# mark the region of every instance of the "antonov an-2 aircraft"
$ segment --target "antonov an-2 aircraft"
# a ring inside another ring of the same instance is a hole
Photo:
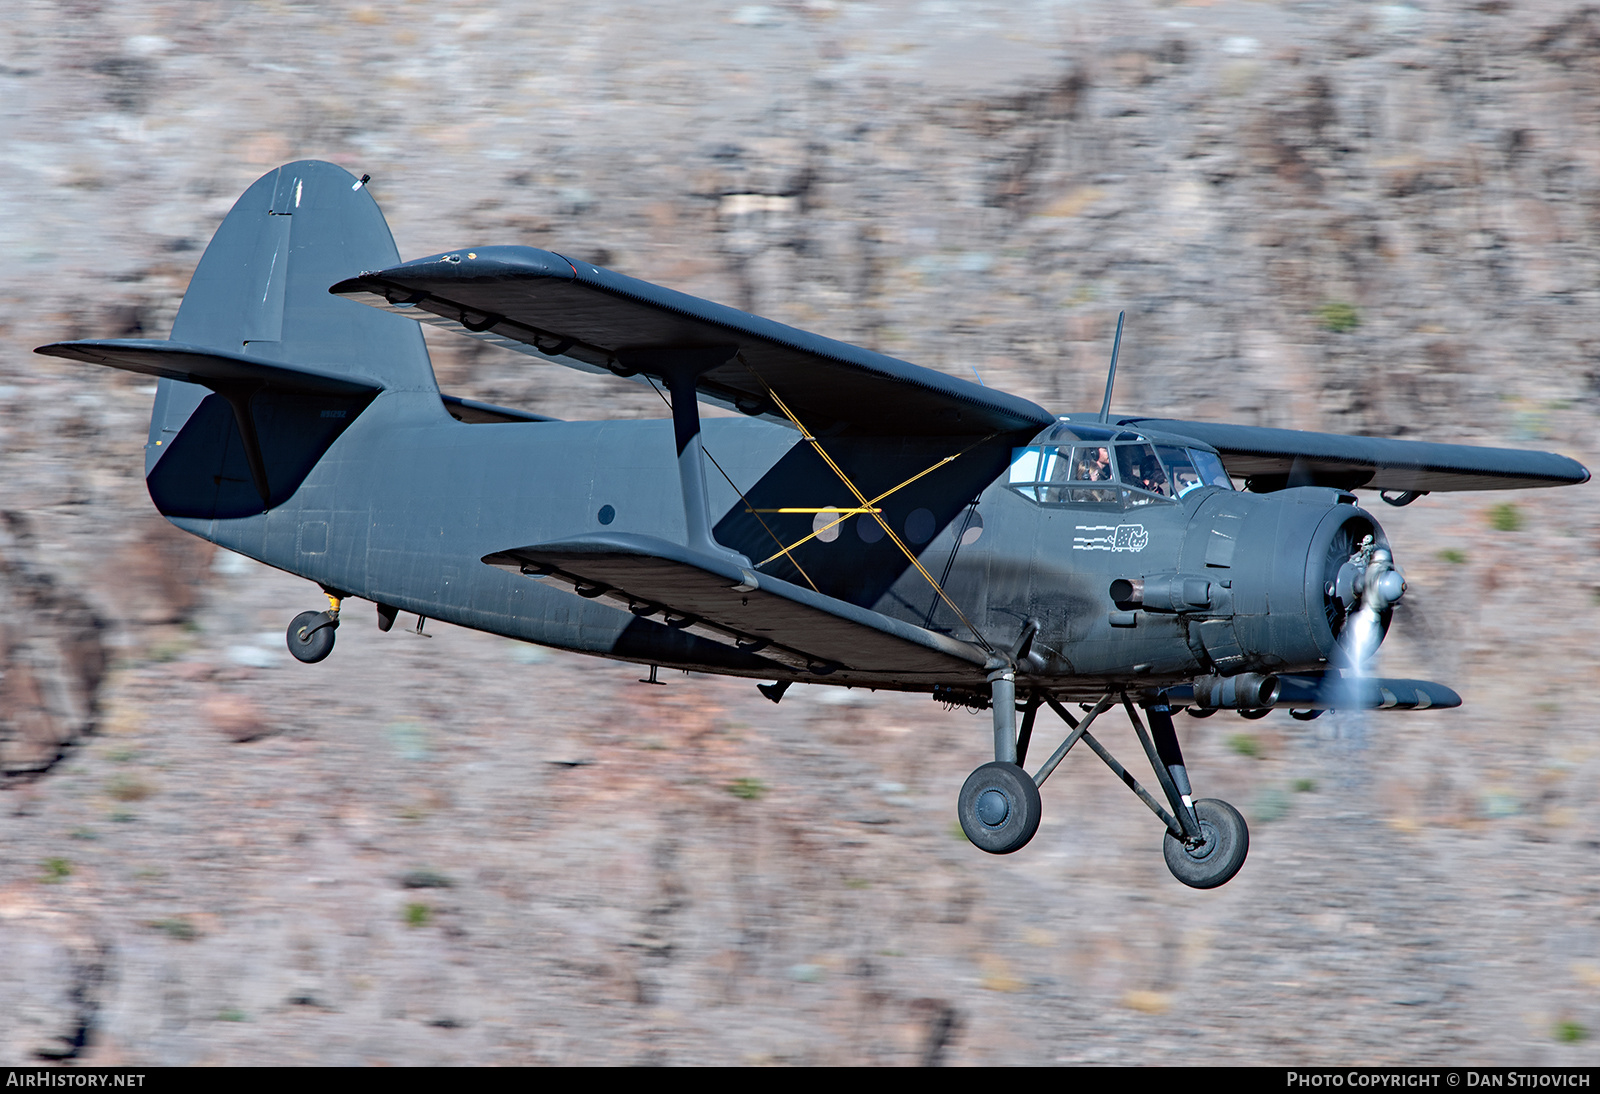
[[[38,352],[160,377],[145,455],[148,490],[158,510],[180,529],[321,585],[331,607],[293,620],[287,644],[306,663],[327,657],[350,598],[373,601],[383,631],[405,612],[513,638],[645,665],[753,678],[775,702],[794,681],[917,692],[993,710],[994,761],[975,770],[958,796],[959,821],[975,846],[998,855],[1022,848],[1040,823],[1039,786],[1082,738],[1164,822],[1166,862],[1181,883],[1210,889],[1234,877],[1249,848],[1245,820],[1225,801],[1194,799],[1171,714],[1288,709],[1305,719],[1331,708],[1416,709],[1460,704],[1451,688],[1424,681],[1374,678],[1363,671],[1406,587],[1382,528],[1353,492],[1365,488],[1398,505],[1431,493],[1585,483],[1588,470],[1562,455],[1125,416],[1096,413],[1059,415],[1015,396],[532,247],[480,245],[403,263],[365,182],[326,162],[293,162],[264,175],[234,206],[200,261],[167,341],[97,340],[48,344]],[[534,357],[655,387],[671,420],[565,421],[441,394],[416,320],[443,326]],[[1153,768],[1161,798],[1147,791],[1088,730],[1114,704],[1123,707]],[[1039,709],[1048,705],[1072,731],[1032,776],[1023,767]],[[700,420],[702,399],[741,415]]]

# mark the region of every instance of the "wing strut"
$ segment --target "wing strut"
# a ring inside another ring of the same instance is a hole
[[[725,345],[698,347],[651,347],[630,351],[619,358],[619,363],[632,373],[647,371],[665,377],[669,389],[688,547],[696,553],[726,561],[742,569],[751,567],[748,559],[716,542],[711,528],[702,455],[703,447],[696,387],[700,377],[725,363],[736,355],[738,347]]]
[[[784,546],[782,541],[759,515],[760,511],[752,508],[746,496],[702,442],[702,451],[744,503],[746,511],[754,514],[766,532],[779,546],[779,552],[761,563],[756,563],[756,568],[782,555],[789,555],[791,548]],[[820,591],[801,565],[791,554],[789,560],[814,591]],[[647,375],[645,379],[671,411],[672,403],[656,384],[655,379]]]
[[[847,488],[854,495],[861,510],[873,516],[888,537],[922,575],[974,636],[978,644],[989,654],[994,654],[995,650],[978,629],[955,603],[893,530],[881,512],[873,509],[873,505],[856,486],[853,481],[822,447],[814,435],[803,425],[766,381],[740,355],[740,360],[762,384],[773,403],[790,421]]]

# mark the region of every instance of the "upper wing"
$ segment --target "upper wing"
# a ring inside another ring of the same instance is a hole
[[[384,309],[452,328],[522,352],[617,375],[651,374],[650,351],[714,347],[728,352],[724,363],[701,376],[698,387],[702,399],[783,421],[768,395],[770,387],[814,434],[842,427],[875,434],[922,435],[1034,432],[1056,420],[1048,411],[1025,399],[542,250],[497,245],[420,259],[343,281],[329,290]]]
[[[1350,489],[1361,487],[1384,490],[1428,492],[1507,489],[1578,484],[1589,480],[1589,470],[1570,458],[1551,453],[1310,432],[1273,428],[1146,418],[1122,418],[1121,423],[1189,437],[1218,449],[1231,475],[1247,477],[1253,490],[1264,491],[1299,485],[1327,485]]]
[[[974,646],[771,577],[731,567],[690,553],[684,547],[646,536],[608,532],[560,542],[516,548],[484,556],[485,563],[574,588],[580,596],[613,598],[642,616],[662,615],[669,624],[796,668],[823,675],[841,670],[877,676],[980,676],[986,655]]]

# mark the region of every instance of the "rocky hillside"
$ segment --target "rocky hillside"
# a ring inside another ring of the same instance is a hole
[[[746,684],[679,675],[651,688],[632,670],[430,625],[431,638],[377,631],[354,604],[330,662],[300,667],[283,651],[282,628],[317,589],[181,536],[153,514],[140,479],[150,385],[28,352],[62,337],[164,337],[201,250],[239,192],[278,162],[315,156],[369,175],[406,258],[479,242],[542,245],[1072,410],[1097,407],[1116,312],[1128,311],[1117,406],[1187,417],[1554,449],[1594,465],[1600,389],[1600,8],[1538,0],[1414,4],[808,1],[763,5],[170,3],[15,0],[0,28],[0,648],[0,1063],[652,1063],[1593,1063],[1600,1027],[1599,827],[1586,793],[1600,768],[1590,709],[1600,669],[1600,503],[1593,489],[1436,497],[1380,514],[1412,583],[1383,668],[1451,683],[1467,698],[1462,711],[1317,721],[1184,720],[1198,793],[1236,801],[1252,822],[1251,861],[1225,890],[1195,894],[1166,875],[1155,822],[1091,756],[1074,755],[1045,789],[1045,826],[1023,854],[988,860],[952,832],[955,790],[984,755],[988,721],[918,699],[797,687],[775,708]],[[566,417],[660,416],[654,395],[429,332],[447,391]]]

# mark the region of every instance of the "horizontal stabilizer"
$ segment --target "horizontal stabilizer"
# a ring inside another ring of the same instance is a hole
[[[652,537],[619,533],[590,535],[562,542],[521,547],[484,556],[485,563],[572,589],[584,597],[608,597],[636,613],[819,676],[840,670],[876,674],[903,674],[948,677],[953,673],[979,676],[986,656],[974,646],[774,578],[695,554],[686,548]]]
[[[769,396],[769,386],[814,434],[845,427],[877,435],[965,435],[1032,433],[1056,420],[1050,413],[1026,399],[552,253],[527,247],[493,246],[423,258],[340,282],[330,291],[384,309],[465,333],[518,351],[597,372],[665,377],[653,364],[663,351],[722,350],[721,364],[699,376],[699,397],[753,415],[786,421]]]
[[[63,342],[38,347],[34,352],[153,376],[200,384],[218,391],[223,388],[270,388],[313,395],[342,396],[376,395],[382,388],[372,383],[309,368],[214,349],[167,341],[122,339]]]
[[[1289,486],[1322,485],[1349,489],[1364,488],[1402,492],[1435,492],[1509,489],[1579,484],[1589,480],[1589,470],[1572,459],[1554,453],[1311,432],[1264,427],[1146,418],[1123,418],[1120,423],[1189,437],[1217,448],[1231,475],[1248,479],[1252,490],[1264,492]]]
[[[1301,710],[1382,709],[1413,710],[1460,707],[1462,699],[1452,688],[1433,682],[1411,679],[1374,678],[1345,678],[1335,673],[1291,674],[1276,676],[1281,690],[1273,709]],[[1193,689],[1187,686],[1168,689],[1167,696],[1174,705],[1190,705],[1193,701]]]
[[[478,424],[501,423],[550,422],[561,420],[552,417],[518,409],[489,404],[454,396],[441,394],[440,398],[448,413],[458,421]]]

